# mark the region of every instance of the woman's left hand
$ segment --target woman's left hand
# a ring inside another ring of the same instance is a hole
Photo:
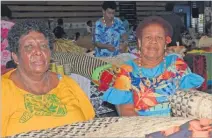
[[[210,119],[203,118],[198,120],[193,120],[189,122],[189,128],[188,128],[191,132],[192,130],[192,138],[196,138],[201,137],[208,138],[209,136],[209,134],[212,130],[212,126],[209,124],[212,124],[212,120]],[[172,127],[161,132],[166,136],[168,136],[177,132],[180,131],[180,128],[177,126],[173,127]]]
[[[127,49],[128,45],[123,43],[121,43],[120,45],[120,49],[119,47],[121,53],[126,53],[127,51]]]
[[[193,131],[192,132],[192,137],[196,138],[199,137],[203,137],[208,138],[209,136],[209,134],[212,130],[212,126],[209,124],[212,124],[212,120],[211,119],[207,119],[203,118],[199,120],[193,120],[189,123],[190,125],[189,130]]]

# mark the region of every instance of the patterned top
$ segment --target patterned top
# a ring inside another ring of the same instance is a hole
[[[175,94],[176,90],[193,88],[200,87],[204,80],[202,77],[196,74],[192,73],[186,63],[176,54],[172,54],[165,57],[163,62],[153,68],[147,68],[139,67],[135,62],[131,60],[125,64],[133,69],[122,77],[121,85],[116,83],[105,92],[103,96],[103,100],[116,105],[123,104],[134,104],[135,109],[139,115],[144,116],[154,116],[152,115],[161,116],[165,116],[170,115],[170,108],[168,104],[168,96]],[[121,76],[117,78],[117,80],[121,78]]]
[[[119,54],[119,47],[121,39],[121,36],[126,32],[122,22],[119,18],[114,17],[114,22],[112,26],[108,27],[104,26],[106,25],[101,22],[101,19],[98,20],[95,24],[95,31],[93,40],[94,42],[98,42],[104,44],[108,44],[112,45],[117,49],[113,52],[108,51],[110,50],[105,49],[101,49],[96,47],[95,50],[95,56],[98,57],[102,57],[115,56]]]
[[[56,88],[52,89],[48,94],[40,95],[34,95],[24,90],[19,88],[9,79],[10,75],[14,70],[13,70],[2,76],[2,100],[1,98],[2,104],[2,119],[1,123],[2,129],[1,129],[3,137],[12,135],[33,130],[39,130],[44,129],[51,128],[67,124],[71,124],[75,122],[79,122],[87,120],[94,118],[94,111],[92,106],[87,97],[82,90],[74,80],[69,77],[65,76],[59,76],[60,81]]]
[[[3,73],[5,69],[6,71],[6,63],[11,60],[11,53],[8,49],[7,51],[8,45],[8,38],[7,40],[9,31],[11,29],[14,24],[14,23],[9,21],[1,20],[1,70]]]

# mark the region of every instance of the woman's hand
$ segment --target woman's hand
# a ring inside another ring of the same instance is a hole
[[[179,126],[175,126],[173,127],[172,127],[168,129],[167,129],[164,131],[161,132],[166,136],[168,136],[177,132],[180,131],[180,127]]]
[[[200,137],[209,138],[209,134],[212,130],[212,128],[211,123],[212,125],[212,120],[210,119],[203,118],[199,120],[193,120],[188,124],[190,124],[189,129],[190,130],[192,131],[192,138],[196,138]]]
[[[200,137],[209,138],[209,134],[212,130],[212,125],[211,127],[212,121],[211,119],[207,119],[203,118],[199,120],[193,120],[189,122],[189,128],[188,128],[191,132],[192,130],[192,138],[198,138]],[[163,131],[160,131],[166,136],[168,136],[175,133],[180,131],[180,127],[176,126],[172,127]]]
[[[127,50],[128,45],[124,43],[121,43],[119,48],[121,53],[125,53]]]
[[[115,51],[115,47],[113,46],[108,46],[107,48],[109,51],[114,52]]]
[[[120,116],[138,116],[138,113],[136,112],[133,104],[120,104],[122,105],[117,105],[116,108],[119,115]]]

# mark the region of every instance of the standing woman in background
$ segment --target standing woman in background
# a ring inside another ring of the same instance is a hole
[[[97,57],[109,57],[118,55],[121,52],[125,52],[123,51],[127,48],[128,44],[126,32],[122,22],[119,18],[115,17],[116,3],[113,1],[105,1],[102,6],[103,17],[96,21],[95,25],[94,38],[94,42],[96,46],[94,55]],[[123,40],[122,42],[120,41]]]

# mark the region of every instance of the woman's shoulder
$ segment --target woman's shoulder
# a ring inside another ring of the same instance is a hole
[[[134,59],[126,61],[124,65],[126,65],[130,67],[131,67],[132,71],[133,72],[137,71],[139,67],[138,64],[138,59]]]
[[[121,22],[120,18],[116,17],[114,17],[114,20],[120,22]]]
[[[13,84],[12,80],[9,79],[9,77],[11,73],[10,72],[5,74],[4,74],[1,79],[1,83],[2,87],[1,86],[2,96],[5,97],[12,97],[12,94],[13,96],[15,91],[14,90],[16,89],[14,83]]]
[[[97,25],[101,25],[102,23],[102,18],[100,18],[94,23]]]
[[[1,84],[3,87],[1,88],[7,87],[9,84],[10,80],[6,77],[4,77],[2,76],[1,80]]]
[[[77,82],[72,78],[71,77],[66,75],[56,74],[56,76],[59,80],[59,86],[64,87],[65,86],[66,87],[77,88],[78,86]]]
[[[168,54],[164,57],[171,58],[176,58],[174,59],[179,58],[183,59],[181,55],[176,53],[170,53],[172,54]]]
[[[16,70],[14,69],[9,69],[9,71],[8,69],[6,73],[2,75],[2,78],[9,79],[10,75]]]
[[[165,56],[166,62],[168,64],[170,64],[176,62],[178,60],[183,60],[183,57],[181,55],[174,53],[170,54],[169,54]]]
[[[136,64],[138,60],[137,58],[135,59],[131,59],[125,62],[125,64],[132,66]]]
[[[64,75],[62,75],[58,74],[59,79],[61,77],[62,78],[61,81],[62,79],[67,83],[76,82],[74,80],[74,78],[73,80],[70,76]]]
[[[124,23],[119,19],[121,18],[115,17],[114,18],[114,23],[120,25]]]

